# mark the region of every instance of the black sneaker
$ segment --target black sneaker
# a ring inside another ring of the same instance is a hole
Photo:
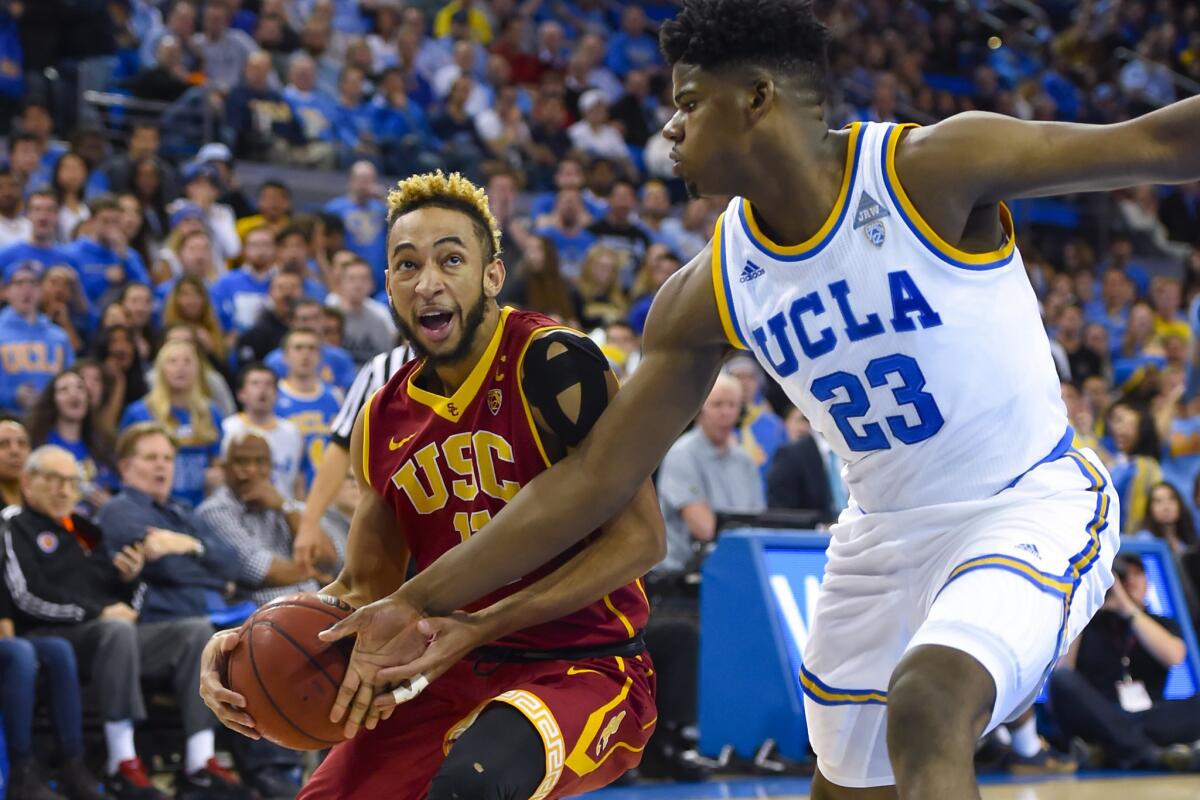
[[[85,765],[82,758],[76,757],[65,762],[59,770],[58,777],[58,784],[62,793],[72,800],[106,800],[106,795],[102,792],[103,784]]]
[[[64,796],[50,789],[40,767],[34,758],[28,758],[14,761],[10,773],[6,796],[7,800],[68,800]]]
[[[151,782],[143,764],[140,758],[135,758],[120,762],[117,772],[109,776],[106,781],[108,793],[120,800],[167,800],[167,796],[157,789]]]
[[[299,792],[301,787],[301,783],[292,776],[293,770],[276,767],[266,767],[255,771],[252,775],[243,775],[244,783],[254,789],[265,800],[293,800]]]
[[[252,800],[254,796],[252,791],[240,783],[237,778],[224,768],[215,759],[210,758],[204,768],[192,773],[180,776],[176,781],[176,800]]]

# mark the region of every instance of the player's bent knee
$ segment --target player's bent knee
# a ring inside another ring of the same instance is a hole
[[[973,741],[982,731],[990,716],[995,697],[994,683],[986,669],[968,654],[947,647],[923,646],[910,651],[901,661],[892,675],[888,696],[888,748],[894,760],[897,754],[943,747],[947,741]]]
[[[528,800],[537,790],[545,775],[545,752],[539,735],[530,722],[518,711],[510,706],[498,703],[489,706],[454,745],[433,780],[426,800]]]

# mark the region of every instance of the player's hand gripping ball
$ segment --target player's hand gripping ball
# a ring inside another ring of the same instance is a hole
[[[272,742],[295,750],[315,750],[327,748],[344,740],[343,724],[330,722],[329,711],[344,677],[353,645],[352,637],[327,644],[316,635],[351,614],[354,609],[340,599],[325,595],[306,593],[280,598],[258,609],[240,628],[238,644],[229,656],[226,686],[246,699],[244,711],[252,717],[259,733]]]

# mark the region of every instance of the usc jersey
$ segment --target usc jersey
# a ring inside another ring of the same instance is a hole
[[[367,482],[386,501],[397,517],[418,570],[425,568],[452,547],[479,533],[522,487],[551,465],[522,386],[522,360],[537,333],[562,327],[543,315],[503,308],[494,336],[465,382],[450,398],[420,388],[414,381],[425,367],[425,359],[408,362],[368,402],[363,431],[363,469]],[[514,633],[497,643],[509,647],[541,650],[609,643],[629,639],[645,626],[650,609],[640,579],[571,614]],[[573,556],[588,540],[540,569],[469,606],[468,610],[485,607],[543,577]]]

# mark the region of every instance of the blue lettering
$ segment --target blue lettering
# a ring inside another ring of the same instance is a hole
[[[923,330],[942,325],[942,320],[939,314],[934,311],[909,274],[905,271],[888,272],[889,286],[893,311],[891,323],[896,332],[908,332],[916,330],[916,325],[909,315],[916,313]]]
[[[814,341],[809,337],[802,319],[802,314],[809,313],[815,316],[825,313],[825,307],[817,293],[813,292],[794,301],[790,309],[789,313],[792,324],[796,330],[803,352],[808,358],[813,359],[831,352],[836,344],[836,338],[831,328],[826,327],[821,329],[818,340]]]
[[[754,329],[752,333],[755,340],[766,361],[780,377],[786,377],[797,372],[799,365],[793,349],[788,339],[786,331],[786,321],[782,313],[778,313],[768,319],[767,324],[770,329],[772,336],[778,345],[781,355],[781,360],[777,364],[768,348],[765,334],[761,326]]]
[[[883,333],[885,329],[878,315],[874,313],[867,314],[866,323],[859,323],[850,305],[849,298],[850,289],[846,280],[840,280],[828,286],[830,292],[838,305],[840,312],[846,323],[845,331],[851,341],[857,341],[875,336]]]

